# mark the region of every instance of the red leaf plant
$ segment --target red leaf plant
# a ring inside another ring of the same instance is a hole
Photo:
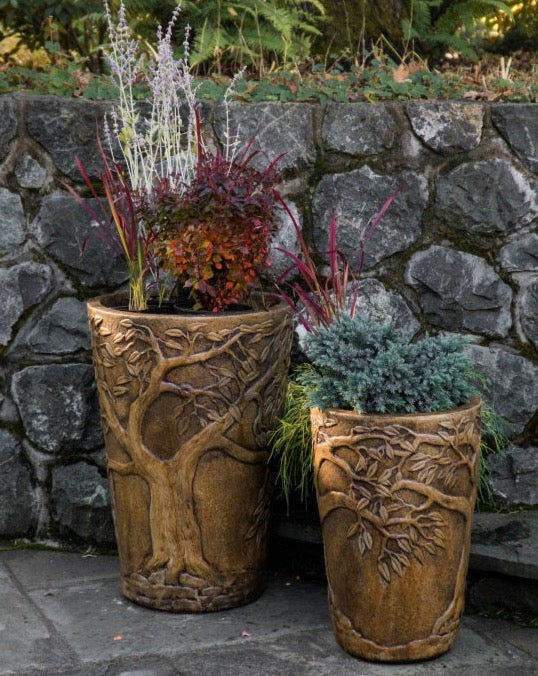
[[[251,292],[259,285],[260,273],[271,264],[268,258],[270,242],[275,228],[275,211],[282,200],[274,187],[280,177],[276,167],[282,156],[277,157],[261,171],[252,166],[252,161],[261,153],[252,150],[252,139],[239,155],[230,160],[218,150],[210,152],[200,147],[195,175],[179,197],[168,180],[159,181],[149,196],[139,202],[137,212],[153,235],[155,251],[159,264],[178,281],[178,286],[188,289],[194,308],[218,312],[235,303],[242,302],[251,303]]]

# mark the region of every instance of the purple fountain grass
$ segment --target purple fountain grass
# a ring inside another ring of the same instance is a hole
[[[359,245],[360,253],[358,271],[354,272],[345,256],[337,247],[337,236],[338,222],[336,217],[332,217],[329,228],[328,249],[324,251],[313,251],[307,245],[298,223],[285,201],[280,197],[281,203],[291,220],[296,233],[300,249],[299,256],[284,248],[277,248],[292,260],[292,265],[279,276],[276,282],[280,295],[292,308],[301,323],[307,331],[314,332],[317,326],[327,326],[345,311],[353,317],[356,311],[359,294],[359,284],[364,265],[364,249],[389,207],[401,188],[397,188],[389,197],[364,231],[360,234]],[[324,276],[313,258],[317,255],[328,256],[328,273]],[[293,281],[286,281],[290,274],[295,271],[300,279]],[[284,283],[292,293],[287,293],[283,288]],[[354,282],[355,286],[350,300],[349,295]]]
[[[74,159],[83,180],[95,201],[95,206],[79,195],[70,185],[63,183],[64,187],[70,192],[96,223],[98,227],[95,231],[87,234],[82,243],[82,251],[86,246],[91,234],[103,241],[118,258],[123,258],[127,267],[130,288],[129,309],[137,311],[147,309],[147,280],[148,274],[158,275],[158,270],[153,263],[152,240],[153,234],[145,229],[137,217],[134,196],[121,168],[118,164],[108,158],[97,134],[99,150],[104,168],[100,175],[107,203],[103,203],[79,158]]]

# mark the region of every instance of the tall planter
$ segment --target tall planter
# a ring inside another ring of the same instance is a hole
[[[122,299],[113,295],[88,302],[93,354],[107,456],[107,462],[120,563],[122,593],[141,605],[168,611],[209,611],[234,607],[254,600],[263,590],[268,518],[266,433],[280,411],[286,384],[293,325],[286,305],[278,304],[268,310],[191,315],[135,313],[120,309]]]
[[[430,658],[446,652],[456,640],[464,604],[464,590],[470,547],[471,522],[476,495],[480,436],[481,400],[475,397],[469,404],[451,411],[411,415],[361,415],[344,410],[312,411],[315,483],[323,536],[330,609],[336,638],[343,649],[355,656],[374,661],[406,661]]]

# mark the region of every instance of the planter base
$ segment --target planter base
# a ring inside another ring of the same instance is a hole
[[[375,662],[395,662],[418,661],[426,660],[440,656],[449,650],[453,645],[457,637],[458,632],[457,628],[441,636],[437,635],[414,640],[398,645],[385,645],[379,644],[362,636],[352,625],[350,621],[331,604],[329,599],[330,610],[336,639],[341,648],[349,654],[359,658]]]
[[[214,584],[210,585],[205,581],[187,574],[182,574],[178,584],[169,584],[150,581],[139,574],[122,578],[121,584],[123,596],[140,605],[155,609],[174,612],[208,612],[224,610],[247,604],[257,599],[263,592],[265,585],[265,577],[258,572],[239,574],[233,579],[229,578],[220,585]]]

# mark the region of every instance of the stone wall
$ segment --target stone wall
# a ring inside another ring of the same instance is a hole
[[[538,504],[538,106],[532,105],[412,102],[408,103],[315,105],[266,103],[232,106],[232,128],[240,124],[244,139],[256,134],[256,144],[272,157],[286,151],[282,164],[287,178],[282,188],[306,235],[320,250],[326,246],[328,223],[334,214],[340,220],[340,247],[356,263],[358,234],[396,186],[403,188],[368,245],[361,304],[378,318],[390,317],[400,326],[415,333],[422,327],[472,335],[472,355],[491,377],[490,402],[512,425],[512,442],[505,457],[491,462],[496,500],[514,504]],[[98,176],[99,164],[95,141],[96,120],[101,118],[106,104],[50,97],[2,96],[0,106],[0,539],[21,537],[105,544],[114,542],[97,405],[88,348],[85,300],[125,282],[125,275],[98,238],[90,238],[83,254],[80,247],[92,226],[86,213],[70,198],[61,181],[81,182],[73,158],[79,156],[92,176]],[[207,107],[204,112],[208,131],[222,137],[225,122],[222,109]],[[275,246],[298,247],[291,224],[283,217]],[[282,270],[287,261],[275,250],[274,270]]]

